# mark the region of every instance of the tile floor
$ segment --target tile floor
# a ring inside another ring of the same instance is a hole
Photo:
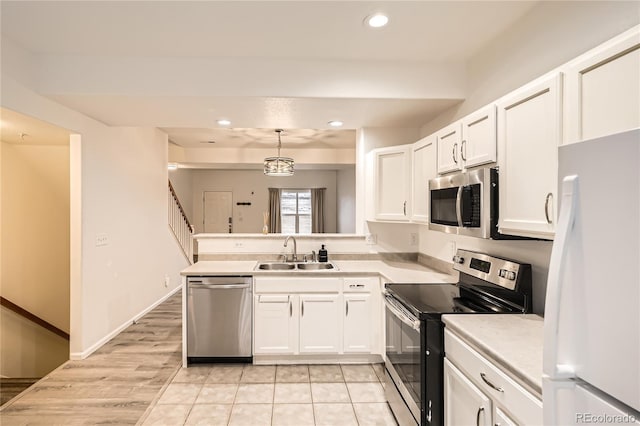
[[[299,426],[314,425],[340,426],[345,425],[397,425],[387,405],[382,384],[384,371],[381,364],[345,365],[280,365],[276,366],[236,365],[227,364],[195,366],[179,370],[155,404],[147,413],[142,425],[227,425],[231,426],[292,425]]]

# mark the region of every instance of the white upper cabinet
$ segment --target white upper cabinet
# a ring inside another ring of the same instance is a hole
[[[572,62],[567,70],[566,83],[567,88],[566,117],[567,128],[565,142],[570,143],[602,136],[640,127],[640,27],[636,27]]]
[[[437,167],[438,174],[441,174],[462,169],[462,160],[460,156],[460,148],[462,140],[462,131],[460,122],[456,122],[442,129],[436,134],[438,147],[437,160],[438,158]]]
[[[561,92],[562,74],[556,73],[548,77],[540,79],[512,93],[497,103],[498,115],[498,158],[500,180],[499,193],[499,231],[505,234],[548,239],[552,239],[555,231],[557,176],[557,152],[561,137]]]
[[[464,169],[484,164],[496,162],[496,110],[494,105],[489,105],[444,128],[437,133],[438,153],[437,171],[441,174]]]
[[[412,174],[411,153],[412,144],[378,149],[375,153],[376,157],[375,168],[376,173],[375,198],[375,218],[379,220],[408,221],[411,214],[411,178]]]
[[[496,162],[496,110],[494,105],[490,105],[469,115],[461,120],[462,130],[462,140],[460,150],[460,157],[465,168]]]
[[[428,181],[433,178],[437,177],[436,166],[436,139],[435,135],[431,135],[420,140],[413,144],[412,151],[412,210],[411,220],[415,222],[427,223],[429,216],[429,204]]]

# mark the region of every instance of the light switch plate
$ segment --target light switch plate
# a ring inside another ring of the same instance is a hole
[[[96,234],[96,241],[95,245],[98,247],[101,246],[105,246],[109,244],[109,241],[108,236],[106,233]]]

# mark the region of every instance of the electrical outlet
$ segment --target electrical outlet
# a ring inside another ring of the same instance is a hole
[[[108,235],[104,233],[100,234],[97,234],[96,237],[96,241],[95,245],[98,247],[99,246],[105,246],[109,244],[109,242]]]
[[[366,244],[369,245],[375,245],[377,241],[377,235],[375,234],[366,234],[365,239]]]
[[[169,275],[165,275],[164,280],[164,286],[167,287],[170,285],[170,277]]]
[[[240,248],[244,247],[244,246],[243,242],[235,242],[234,245],[235,248]]]
[[[449,260],[453,259],[453,258],[456,254],[456,242],[454,241],[449,241],[448,244],[448,250]]]
[[[418,244],[418,234],[416,233],[411,233],[410,236],[410,245],[413,246],[417,246]]]

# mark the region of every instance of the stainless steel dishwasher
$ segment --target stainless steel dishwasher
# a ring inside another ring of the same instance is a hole
[[[187,357],[189,362],[252,362],[252,276],[193,276],[187,278]]]

